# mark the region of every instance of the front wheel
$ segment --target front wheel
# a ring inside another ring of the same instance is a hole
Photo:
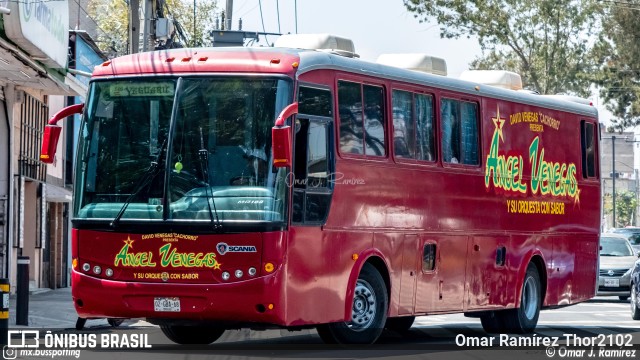
[[[209,344],[217,340],[224,333],[224,329],[208,326],[180,326],[162,325],[161,329],[167,338],[178,344],[187,345],[189,344],[194,345],[204,345]]]
[[[408,331],[411,327],[415,320],[415,316],[405,316],[403,317],[398,317],[388,318],[386,322],[385,328],[399,333],[403,333]]]
[[[354,293],[352,308],[351,321],[334,323],[319,325],[317,331],[321,338],[326,343],[351,344],[371,344],[375,342],[382,332],[386,322],[387,316],[388,303],[387,290],[383,278],[373,265],[365,263],[357,281]]]
[[[530,262],[527,268],[523,283],[521,295],[520,307],[504,311],[500,315],[508,332],[521,334],[533,332],[537,324],[542,302],[541,296],[542,292],[540,278],[536,266]]]
[[[638,296],[637,292],[638,290],[635,283],[631,285],[631,289],[630,296],[631,297],[630,304],[632,319],[635,320],[640,320],[640,309],[638,306],[638,302],[640,299]]]

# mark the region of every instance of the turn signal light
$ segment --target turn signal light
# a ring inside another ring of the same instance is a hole
[[[269,262],[264,265],[264,270],[268,273],[270,273],[274,271],[275,267],[275,265]]]

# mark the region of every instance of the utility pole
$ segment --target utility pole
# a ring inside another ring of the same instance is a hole
[[[232,30],[232,20],[233,4],[233,0],[226,0],[226,24],[225,29],[228,30]]]
[[[615,139],[616,139],[615,135],[611,137],[612,141],[612,203],[613,207],[612,218],[613,228],[617,228],[616,221],[616,201],[615,180],[616,176],[615,165]]]
[[[155,0],[144,0],[144,23],[143,38],[142,51],[144,52],[154,50],[155,36],[155,26],[153,17],[156,13],[155,8],[156,3]]]
[[[130,54],[139,53],[140,22],[139,6],[140,6],[139,0],[130,0],[129,3],[130,8],[129,15],[129,19],[128,46],[128,53]]]

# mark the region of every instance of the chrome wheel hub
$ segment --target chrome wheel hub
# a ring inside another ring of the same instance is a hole
[[[372,287],[366,280],[359,279],[357,282],[354,295],[351,320],[349,326],[352,330],[359,331],[364,330],[370,327],[374,320],[376,315],[376,298]]]

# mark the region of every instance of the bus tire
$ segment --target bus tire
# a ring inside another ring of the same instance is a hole
[[[481,323],[483,328],[485,332],[490,333],[502,333],[505,327],[503,319],[503,314],[497,311],[491,311],[486,314],[481,316],[480,317]]]
[[[198,344],[203,345],[209,344],[217,340],[224,333],[225,329],[208,326],[183,326],[161,325],[161,330],[167,338],[175,343],[183,345],[194,345]]]
[[[399,317],[387,318],[386,325],[385,323],[385,328],[399,333],[403,333],[408,331],[411,327],[415,320],[415,316],[402,316],[404,317]]]
[[[109,318],[111,319],[107,319],[108,324],[113,327],[119,327],[124,321],[124,319],[113,319]]]
[[[503,311],[498,317],[502,317],[505,325],[506,332],[522,334],[529,333],[534,331],[537,324],[542,302],[541,295],[542,292],[540,278],[536,267],[533,263],[529,263],[523,282],[520,305],[518,308]]]
[[[317,330],[321,338],[325,343],[334,344],[371,344],[375,342],[383,331],[387,318],[388,303],[387,290],[383,278],[373,265],[365,263],[358,278],[354,292],[351,321],[318,325]]]

